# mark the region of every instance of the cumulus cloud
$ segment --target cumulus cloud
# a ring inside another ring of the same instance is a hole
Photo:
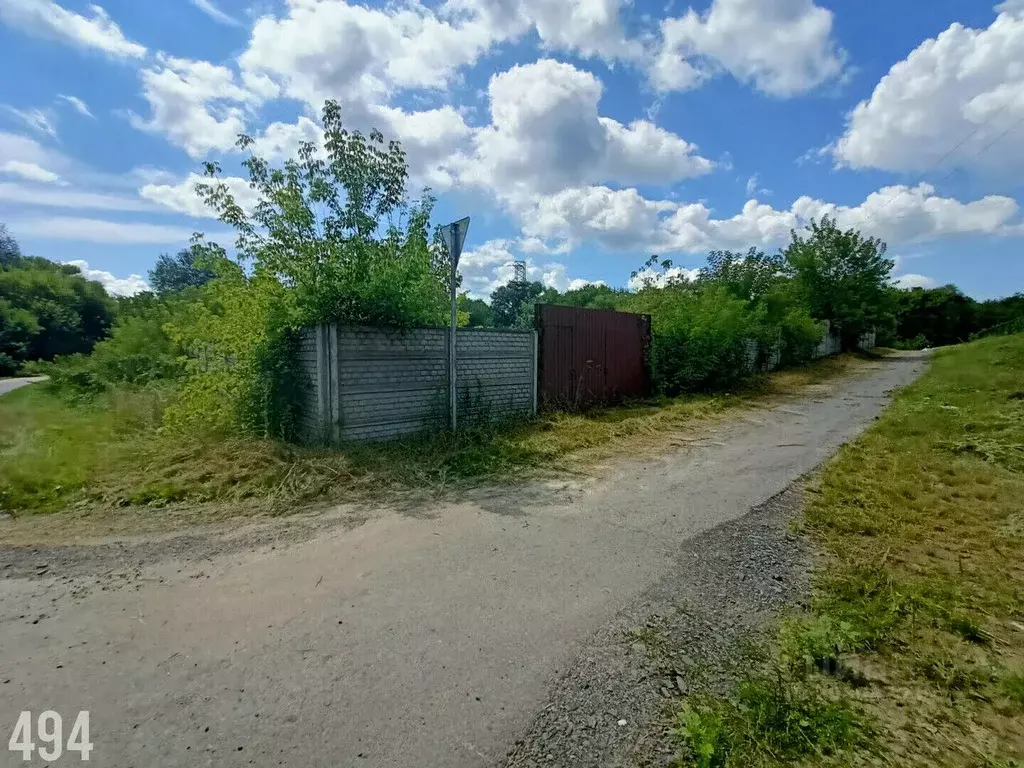
[[[119,59],[142,58],[146,53],[145,47],[127,39],[117,24],[112,21],[103,8],[97,5],[89,5],[91,16],[85,16],[69,11],[51,0],[0,0],[0,21],[27,33],[49,38],[84,49],[96,50],[110,57]]]
[[[515,276],[514,261],[525,261],[528,281],[540,282],[545,286],[562,292],[579,289],[592,284],[604,284],[604,282],[571,277],[567,266],[560,262],[539,263],[531,258],[524,259],[515,253],[522,250],[520,241],[494,238],[461,255],[459,266],[463,288],[473,297],[487,300],[495,289],[512,281]]]
[[[246,130],[244,107],[258,105],[260,97],[241,85],[230,68],[206,62],[161,56],[157,64],[142,71],[143,95],[150,107],[150,116],[146,118],[131,114],[132,125],[141,130],[166,135],[171,142],[183,148],[192,158],[202,158],[212,151],[228,151],[233,148],[239,134]]]
[[[671,182],[708,173],[714,168],[713,162],[697,154],[695,145],[646,121],[639,120],[627,125],[598,115],[598,104],[604,86],[593,74],[546,58],[530,65],[516,66],[491,78],[488,89],[492,123],[475,134],[473,154],[462,167],[462,180],[491,188],[499,198],[526,197],[593,182],[610,181],[627,184]]]
[[[714,0],[706,12],[699,14],[691,7],[683,17],[662,20],[660,44],[649,66],[649,77],[654,87],[663,92],[690,89],[721,72],[727,72],[740,81],[752,83],[758,90],[776,97],[789,97],[805,92],[839,76],[843,70],[847,54],[832,40],[833,12],[814,4],[813,0]]]
[[[638,291],[648,287],[662,288],[668,285],[680,282],[690,282],[696,280],[700,275],[700,268],[689,269],[678,267],[673,267],[666,270],[654,270],[647,268],[637,271],[629,280],[627,286],[632,291]]]
[[[1014,223],[1020,208],[1011,197],[991,196],[966,203],[936,195],[933,187],[923,184],[913,187],[897,186],[884,188],[868,196],[859,206],[844,206],[804,196],[795,201],[788,210],[780,210],[756,200],[748,200],[737,215],[718,219],[706,204],[646,199],[634,188],[616,190],[602,186],[573,188],[534,198],[521,205],[512,204],[509,209],[521,220],[525,236],[575,245],[584,240],[594,240],[610,250],[647,250],[658,253],[703,251],[720,248],[742,248],[752,245],[768,247],[785,244],[791,231],[825,215],[834,216],[841,227],[858,227],[893,244],[917,242],[958,234],[1019,234],[1022,226]]]
[[[1013,130],[1024,118],[1024,5],[1018,3],[999,6],[1004,11],[986,29],[974,29],[955,23],[936,37],[924,41],[905,59],[895,64],[876,86],[870,98],[859,103],[849,115],[846,131],[832,149],[837,162],[853,168],[874,168],[904,172],[922,171],[936,167],[1019,173],[1024,169],[1024,132]],[[999,142],[997,151],[987,151],[995,142]]]
[[[131,296],[141,293],[150,291],[150,286],[139,274],[132,274],[125,278],[119,278],[107,271],[90,268],[88,262],[81,260],[74,260],[64,263],[77,267],[85,278],[89,280],[100,282],[109,294],[117,296]]]
[[[918,274],[909,273],[896,277],[893,282],[895,286],[905,289],[918,288],[933,288],[937,287],[937,281],[933,278]]]
[[[208,178],[192,173],[185,179],[175,184],[166,184],[152,183],[142,186],[139,190],[139,196],[176,212],[199,218],[216,218],[217,214],[204,203],[195,190],[196,184],[211,182]],[[259,193],[251,187],[246,180],[238,177],[222,177],[217,180],[226,185],[237,203],[245,210],[251,211],[261,199]]]
[[[34,163],[28,163],[14,160],[10,160],[0,164],[0,173],[14,175],[29,181],[44,183],[56,183],[60,182],[60,176]]]

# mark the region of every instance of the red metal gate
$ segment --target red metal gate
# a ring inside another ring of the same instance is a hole
[[[651,380],[647,354],[651,336],[651,316],[620,312],[549,305],[536,305],[535,324],[538,334],[538,390],[542,406],[546,408],[577,410],[590,406],[607,404],[632,396],[648,396],[651,391]]]

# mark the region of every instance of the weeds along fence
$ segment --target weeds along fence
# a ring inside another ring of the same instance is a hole
[[[449,423],[448,328],[391,329],[323,324],[303,329],[299,337],[298,364],[307,385],[300,417],[300,435],[305,443],[336,444],[347,441],[381,440],[432,429],[442,429]],[[532,416],[537,409],[536,336],[533,331],[478,329],[459,329],[456,336],[457,418],[462,425],[491,419]]]

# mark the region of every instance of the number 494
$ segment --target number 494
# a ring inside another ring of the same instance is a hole
[[[36,724],[36,737],[45,745],[39,747],[38,754],[42,760],[49,762],[58,760],[64,752],[78,752],[82,761],[88,761],[93,745],[89,740],[89,711],[85,710],[78,713],[65,746],[63,740],[63,730],[61,714],[48,710],[39,714]],[[32,740],[32,716],[30,711],[21,711],[8,745],[9,750],[13,752],[21,752],[23,761],[30,761],[37,745]]]

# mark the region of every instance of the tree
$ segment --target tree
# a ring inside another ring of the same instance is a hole
[[[84,279],[76,267],[51,262],[43,258],[18,256],[0,270],[0,353],[18,363],[30,360],[50,360],[56,356],[89,352],[97,342],[106,336],[114,318],[115,305],[100,283]]]
[[[809,236],[803,237],[793,230],[791,243],[783,253],[787,268],[797,285],[800,297],[815,319],[829,320],[840,333],[844,350],[854,348],[861,335],[887,322],[892,310],[890,294],[888,290],[889,278],[894,262],[885,258],[886,246],[880,239],[863,237],[856,229],[840,230],[833,219],[826,216],[819,222],[811,221]]]
[[[157,294],[163,295],[191,288],[198,288],[210,281],[216,276],[212,270],[203,266],[204,252],[200,246],[194,245],[190,248],[180,250],[176,255],[164,254],[159,256],[154,267],[149,273],[149,281],[152,288]]]
[[[545,292],[544,286],[539,282],[514,281],[499,287],[491,294],[491,307],[494,317],[495,325],[499,327],[514,327],[520,319],[524,306],[534,304]]]
[[[698,279],[707,282],[714,282],[723,286],[736,297],[749,302],[755,302],[768,294],[784,273],[784,261],[781,254],[767,255],[753,247],[745,254],[728,251],[713,251],[709,254],[706,267],[702,269]]]
[[[896,313],[895,318],[895,331],[897,342],[914,346],[941,346],[967,341],[971,334],[979,330],[977,302],[961,293],[955,285],[948,285],[932,289],[915,288],[907,290],[894,289],[893,294]]]
[[[195,308],[164,326],[175,348],[189,350],[185,379],[174,402],[165,410],[165,424],[172,429],[237,429],[267,437],[293,437],[305,386],[295,365],[296,330],[304,326],[324,322],[404,328],[447,324],[449,258],[430,222],[434,200],[426,189],[418,202],[410,203],[406,195],[408,170],[402,146],[374,131],[367,136],[343,128],[339,104],[328,100],[322,114],[326,156],[314,142],[301,143],[295,156],[276,168],[253,153],[243,162],[258,203],[248,211],[238,204],[214,163],[205,164],[206,180],[196,185],[196,191],[222,222],[235,228],[237,264],[219,247],[199,239],[193,245],[204,257],[197,263],[218,276],[202,287]],[[253,148],[254,139],[241,135],[238,144],[242,150]]]
[[[21,256],[20,248],[17,242],[9,233],[8,229],[4,224],[0,223],[0,269],[14,264]]]
[[[458,301],[458,309],[460,313],[466,313],[469,318],[467,326],[472,327],[487,328],[494,327],[494,314],[490,306],[485,302],[479,299],[472,299],[467,293],[459,294]]]

